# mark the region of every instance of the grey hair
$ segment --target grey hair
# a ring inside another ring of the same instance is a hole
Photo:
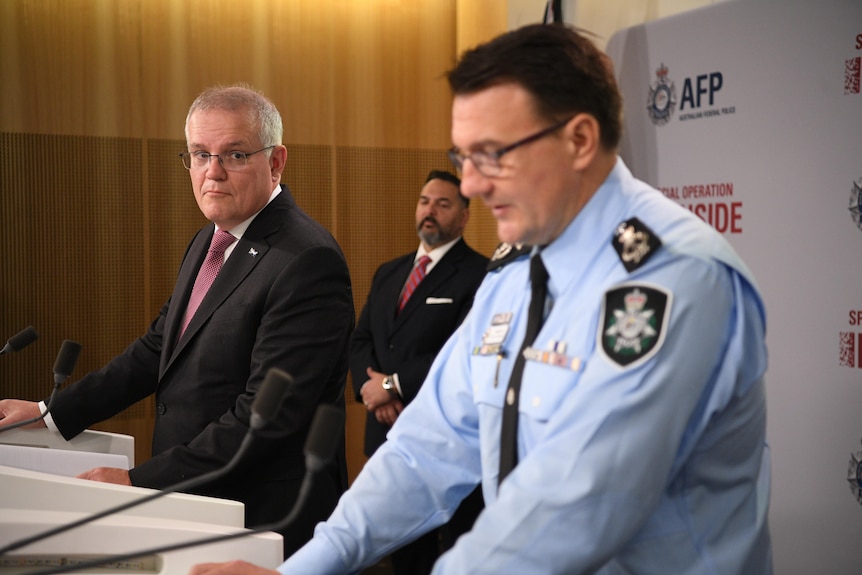
[[[190,118],[197,111],[215,110],[238,111],[246,109],[250,111],[261,142],[263,146],[273,146],[282,144],[283,130],[283,125],[281,116],[274,104],[260,92],[243,83],[230,86],[223,86],[219,85],[211,87],[202,92],[194,101],[190,107],[185,124],[185,134],[187,142],[189,137],[188,128]]]

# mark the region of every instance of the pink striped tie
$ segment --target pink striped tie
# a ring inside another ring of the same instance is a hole
[[[225,251],[236,239],[232,234],[220,229],[213,237],[209,250],[196,278],[184,318],[180,335],[181,337],[220,270],[223,264]]]
[[[424,255],[419,259],[418,263],[413,269],[409,277],[402,294],[398,309],[399,313],[403,309],[409,299],[419,284],[424,278],[426,274],[426,269],[431,260],[430,256]]]

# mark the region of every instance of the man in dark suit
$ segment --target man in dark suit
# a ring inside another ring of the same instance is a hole
[[[365,438],[365,454],[370,457],[385,440],[386,434],[405,406],[416,396],[437,353],[464,318],[472,305],[473,296],[484,276],[488,259],[470,248],[461,237],[469,218],[469,200],[460,194],[460,180],[450,173],[436,170],[430,173],[420,194],[415,215],[420,244],[417,250],[383,264],[376,270],[366,304],[361,314],[351,341],[350,367],[357,400],[363,401],[368,411]],[[394,553],[391,558],[396,575],[419,575],[429,572],[440,552],[438,539],[442,537],[444,547],[451,545],[456,537],[469,529],[481,508],[481,494],[477,490],[462,506],[447,526],[439,533],[435,530]],[[424,256],[431,257],[420,282],[412,275]]]
[[[305,470],[303,447],[314,412],[319,404],[343,405],[349,338],[355,319],[349,274],[342,252],[330,234],[297,206],[287,187],[279,184],[286,159],[280,114],[269,100],[246,86],[209,88],[193,102],[186,121],[187,153],[182,154],[199,208],[211,222],[196,234],[186,250],[173,293],[145,334],[100,370],[87,375],[57,395],[46,425],[69,438],[150,395],[155,395],[156,415],[151,458],[129,471],[100,467],[80,475],[88,479],[160,489],[219,468],[232,458],[249,429],[251,404],[267,372],[276,366],[294,377],[278,414],[261,431],[237,470],[222,480],[201,487],[198,493],[243,501],[248,526],[266,524],[284,517],[295,501]],[[314,524],[328,516],[345,486],[344,450],[337,465],[332,467],[329,481],[319,481],[303,518],[283,533],[287,556],[311,536]],[[200,275],[214,235],[227,238],[217,258],[223,264],[205,295],[198,297]],[[0,425],[38,415],[37,403],[15,400],[0,401]]]

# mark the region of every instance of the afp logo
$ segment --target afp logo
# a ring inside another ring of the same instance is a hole
[[[678,101],[674,82],[669,79],[667,66],[663,62],[656,72],[656,80],[650,85],[647,107],[648,114],[652,122],[658,126],[669,124],[678,106],[678,121],[701,120],[720,117],[736,113],[736,105],[718,104],[719,93],[725,85],[725,75],[718,71],[687,77],[683,80],[681,96]]]
[[[698,109],[705,105],[708,95],[708,106],[714,106],[715,94],[723,87],[723,76],[721,72],[713,72],[708,74],[697,75],[693,82],[692,78],[686,78],[683,85],[683,92],[680,107],[681,112],[686,108],[686,104],[692,109]]]
[[[647,105],[647,110],[651,120],[656,125],[664,125],[669,122],[674,112],[677,103],[676,96],[676,89],[674,83],[668,77],[668,68],[662,63],[660,67],[656,70],[656,81],[650,86]]]

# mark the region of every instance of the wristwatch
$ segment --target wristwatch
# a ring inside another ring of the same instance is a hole
[[[382,379],[382,385],[383,389],[387,391],[387,393],[396,398],[398,394],[395,384],[394,380],[391,376],[387,375]]]

